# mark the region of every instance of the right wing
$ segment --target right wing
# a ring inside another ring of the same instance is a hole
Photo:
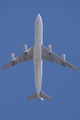
[[[51,55],[49,52],[47,48],[43,46],[42,47],[42,60],[45,60],[53,62],[59,64],[61,64],[62,60],[61,57],[60,57],[52,52],[51,51]]]
[[[53,52],[49,53],[48,49],[43,46],[42,47],[42,60],[47,60],[61,65],[65,67],[67,67],[76,71],[78,71],[78,69],[74,66],[68,62],[67,61],[63,61],[61,57],[60,57],[54,53]]]
[[[7,68],[15,65],[28,60],[33,60],[33,51],[34,47],[31,47],[31,48],[27,50],[27,52],[22,53],[22,54],[15,58],[14,57],[14,61],[11,61],[2,67],[3,70]]]

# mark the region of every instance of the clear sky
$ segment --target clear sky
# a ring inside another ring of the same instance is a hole
[[[26,98],[35,92],[34,74],[34,70],[33,61],[30,61],[19,64],[13,67],[11,67],[5,70],[2,70],[2,66],[6,64],[6,63],[10,61],[10,55],[11,53],[15,53],[15,57],[16,56],[20,55],[23,51],[23,45],[26,44],[28,45],[28,48],[34,45],[34,25],[37,14],[40,13],[42,17],[44,30],[43,29],[44,34],[43,38],[44,42],[43,42],[46,47],[50,44],[52,45],[52,51],[60,56],[64,53],[66,54],[66,60],[73,64],[74,65],[80,70],[80,0],[0,0],[0,69],[0,120],[80,120],[80,73],[67,68],[61,66],[51,62],[44,61],[43,70],[43,78],[42,91],[44,92],[52,98],[52,101],[50,101],[44,100],[43,102],[36,99],[34,99],[30,101],[26,101]]]

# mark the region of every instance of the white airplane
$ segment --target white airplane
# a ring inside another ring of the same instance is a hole
[[[28,49],[27,50],[27,45],[24,45],[24,53],[23,53],[17,57],[15,59],[14,57],[14,53],[11,54],[11,61],[2,67],[2,69],[6,69],[7,68],[15,65],[25,61],[32,60],[34,61],[34,72],[35,80],[36,92],[26,99],[29,100],[30,100],[34,98],[38,98],[39,100],[42,99],[40,100],[46,99],[51,101],[52,99],[47,95],[41,91],[42,81],[42,61],[45,60],[49,61],[54,62],[63,66],[67,67],[76,71],[78,71],[78,69],[74,66],[65,60],[65,54],[62,54],[62,58],[57,55],[51,51],[52,47],[51,49],[51,45],[48,45],[48,48],[44,47],[43,44],[43,24],[42,19],[39,13],[36,18],[35,25],[35,39],[34,46]]]

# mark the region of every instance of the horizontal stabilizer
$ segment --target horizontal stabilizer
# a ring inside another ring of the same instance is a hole
[[[34,93],[30,96],[26,99],[28,100],[32,100],[31,99],[37,98],[37,93],[36,92]]]
[[[44,99],[52,101],[51,97],[50,97],[41,91],[40,93],[40,97]]]

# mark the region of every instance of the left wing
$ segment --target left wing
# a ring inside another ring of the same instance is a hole
[[[15,58],[13,59],[15,60],[11,61],[2,67],[3,70],[7,68],[15,65],[28,60],[33,60],[33,51],[34,47],[31,47],[31,48],[27,50],[27,52],[22,53],[22,54]]]
[[[49,53],[48,49],[43,46],[42,47],[42,60],[47,60],[61,65],[67,67],[76,71],[78,71],[78,69],[74,66],[68,62],[67,61],[63,61],[62,58],[55,54],[53,52]]]

